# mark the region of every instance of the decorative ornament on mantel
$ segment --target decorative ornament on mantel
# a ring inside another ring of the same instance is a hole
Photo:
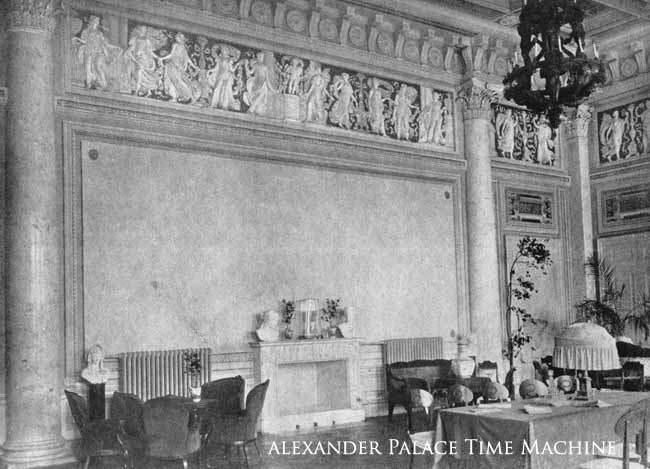
[[[474,337],[470,333],[469,335],[457,333],[453,330],[451,332],[451,336],[456,338],[458,350],[457,356],[451,360],[451,369],[455,376],[459,378],[465,379],[469,378],[473,375],[475,367],[475,360],[469,354],[469,345],[474,342]]]
[[[559,126],[564,107],[575,107],[582,103],[600,85],[604,84],[606,78],[604,64],[599,58],[595,43],[593,47],[593,58],[589,58],[585,49],[584,12],[575,0],[523,0],[523,5],[519,20],[518,32],[521,38],[520,46],[523,65],[519,64],[517,53],[514,68],[504,79],[504,97],[514,101],[532,111],[546,116],[551,127],[555,129]]]
[[[189,389],[191,398],[196,402],[199,402],[201,398],[201,392],[200,375],[202,367],[201,360],[199,353],[195,351],[185,351],[183,357],[185,363],[184,372],[190,375],[190,385]]]

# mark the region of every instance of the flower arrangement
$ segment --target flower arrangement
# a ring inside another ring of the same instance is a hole
[[[293,339],[293,332],[291,328],[291,323],[295,316],[296,312],[296,306],[294,300],[289,300],[281,299],[281,314],[282,322],[286,324],[284,335],[285,339]]]
[[[185,363],[184,372],[192,376],[200,374],[202,368],[201,361],[200,357],[198,352],[192,351],[185,351],[183,357]]]
[[[331,328],[335,326],[334,321],[335,320],[342,317],[345,313],[345,309],[340,306],[340,298],[332,299],[326,298],[325,303],[325,307],[321,309],[321,319],[328,322]]]

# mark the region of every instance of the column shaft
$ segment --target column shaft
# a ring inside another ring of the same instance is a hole
[[[57,158],[54,129],[52,33],[55,22],[49,2],[39,0],[23,1],[11,0],[10,5],[7,128],[6,197],[6,228],[5,232],[6,264],[5,298],[6,304],[7,436],[1,461],[5,468],[39,467],[64,460],[64,444],[61,434],[61,406],[63,358],[63,259],[61,189],[61,166]]]

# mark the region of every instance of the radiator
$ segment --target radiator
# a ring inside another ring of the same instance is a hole
[[[184,372],[184,352],[198,352],[201,359],[201,365],[200,384],[204,383],[210,380],[210,348],[204,348],[200,349],[189,349],[154,351],[133,352],[118,354],[120,371],[120,388],[122,392],[132,393],[145,400],[170,394],[180,396],[189,397],[190,375]]]
[[[384,354],[385,364],[389,364],[397,362],[406,362],[421,359],[438,359],[443,358],[443,341],[441,337],[426,337],[424,338],[412,338],[394,339],[386,340],[384,346]]]

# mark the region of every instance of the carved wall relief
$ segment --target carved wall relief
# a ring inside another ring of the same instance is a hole
[[[494,114],[495,144],[497,157],[556,167],[557,154],[556,147],[556,132],[549,125],[544,117],[535,115],[529,111],[513,108],[497,103],[493,104]]]
[[[602,194],[602,205],[601,209],[603,226],[606,227],[643,223],[647,224],[650,219],[650,187],[646,186],[641,186],[631,187],[621,190],[607,191]]]
[[[112,43],[98,15],[88,15],[73,22],[78,29],[72,40],[74,66],[72,75],[73,81],[89,89],[131,94],[140,97],[251,114],[270,118],[326,125],[440,147],[454,148],[452,98],[450,93],[404,82],[373,76],[347,69],[326,65],[314,60],[257,49],[181,32],[156,28],[132,21],[128,22],[128,47],[124,49]],[[254,2],[260,10],[258,16],[263,19],[264,2]]]
[[[510,225],[514,222],[516,224],[520,223],[544,225],[553,223],[553,201],[552,194],[548,193],[530,192],[511,189],[506,189],[506,209],[507,221]]]
[[[614,108],[598,114],[599,160],[601,164],[650,156],[650,100],[646,99]]]

